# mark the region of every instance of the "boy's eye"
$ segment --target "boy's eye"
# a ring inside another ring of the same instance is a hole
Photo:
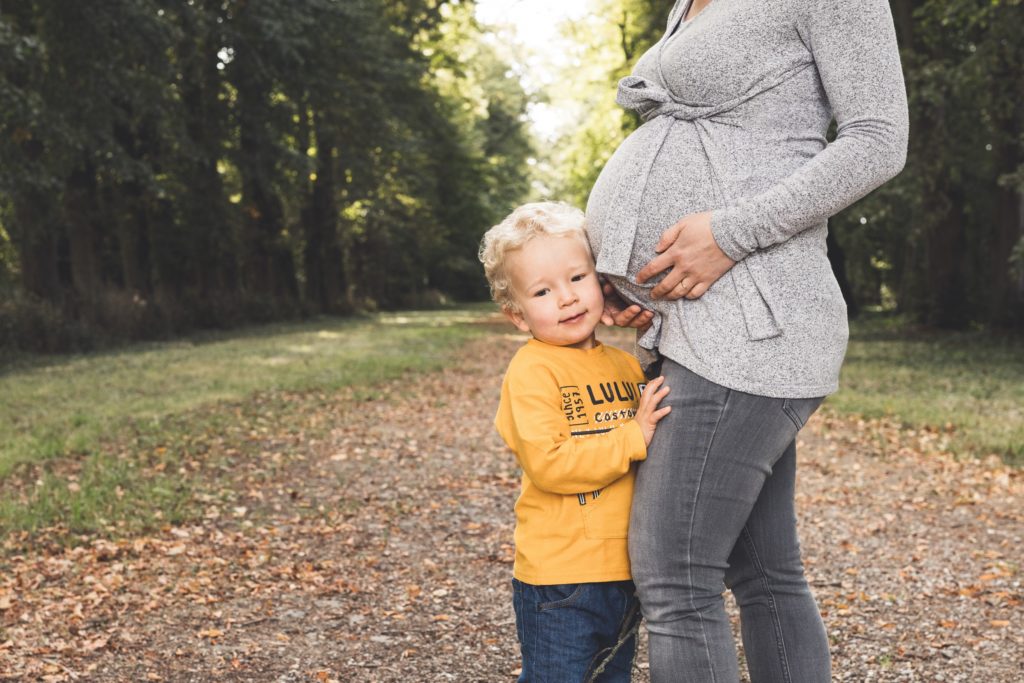
[[[580,281],[586,277],[588,275],[585,273],[581,274],[579,274],[574,276],[571,278],[573,282],[577,282]]]
[[[545,288],[535,292],[533,296],[536,297],[540,297],[546,295],[550,290],[546,288]]]

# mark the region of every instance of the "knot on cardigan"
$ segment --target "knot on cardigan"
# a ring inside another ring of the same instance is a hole
[[[619,105],[638,112],[645,122],[661,116],[669,116],[675,119],[687,121],[713,120],[717,123],[739,126],[736,115],[723,116],[747,102],[773,89],[813,65],[813,60],[800,58],[787,61],[777,65],[756,82],[751,84],[746,91],[733,98],[714,105],[693,105],[682,101],[666,87],[639,76],[631,75],[623,78],[619,81],[616,100]]]
[[[708,119],[732,109],[747,100],[750,96],[742,96],[714,106],[691,105],[681,101],[666,88],[639,76],[626,76],[619,81],[616,100],[619,105],[638,112],[643,120],[648,121],[659,116],[667,115],[680,120],[693,121],[699,119]]]

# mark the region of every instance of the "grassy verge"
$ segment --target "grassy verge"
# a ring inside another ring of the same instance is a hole
[[[914,330],[896,316],[868,316],[851,324],[851,340],[842,372],[840,391],[828,399],[827,407],[840,412],[858,414],[870,418],[887,417],[917,428],[927,427],[948,431],[951,435],[950,446],[957,454],[974,456],[999,455],[1011,464],[1024,465],[1024,337],[981,332],[927,332]]]
[[[17,545],[45,535],[65,541],[81,534],[120,535],[193,518],[215,497],[228,496],[232,469],[244,462],[265,461],[268,441],[275,442],[275,454],[296,448],[330,427],[329,417],[310,425],[334,390],[352,386],[356,398],[371,398],[380,382],[408,373],[433,370],[454,362],[461,344],[488,327],[477,325],[494,313],[491,306],[456,311],[396,314],[359,319],[326,319],[305,324],[270,326],[167,343],[134,346],[115,352],[78,356],[22,358],[18,365],[0,369],[0,535]],[[1010,462],[1024,465],[1024,356],[1022,339],[975,333],[927,333],[911,331],[895,317],[869,317],[854,324],[840,392],[828,399],[828,409],[844,413],[895,419],[909,426],[939,428],[951,434],[951,448],[965,455],[999,454]],[[302,435],[289,440],[287,434],[301,427]]]
[[[297,403],[280,399],[281,395],[327,391],[354,386],[357,395],[371,396],[376,384],[408,372],[430,371],[451,362],[462,343],[478,333],[489,307],[455,311],[394,314],[358,319],[327,319],[301,324],[269,326],[169,343],[141,345],[109,353],[25,359],[0,373],[0,532],[31,532],[54,526],[70,534],[140,528],[188,517],[196,476],[210,474],[208,456],[244,447],[247,435],[268,419],[285,418]],[[245,416],[254,403],[277,402],[272,411]],[[229,448],[223,442],[231,432],[239,432]]]

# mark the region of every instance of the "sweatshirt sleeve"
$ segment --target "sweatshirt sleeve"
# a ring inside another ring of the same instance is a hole
[[[639,425],[634,419],[605,433],[574,437],[559,404],[560,397],[557,380],[541,381],[537,373],[509,373],[496,422],[497,429],[508,446],[517,454],[520,465],[527,476],[539,489],[556,494],[574,494],[603,488],[626,474],[632,462],[646,459],[646,445]]]
[[[887,0],[808,0],[798,23],[799,34],[810,50],[837,124],[837,138],[798,170],[758,195],[741,199],[712,213],[712,232],[720,248],[733,260],[740,260],[756,250],[767,248],[828,219],[897,174],[905,165],[908,137],[908,116],[906,94],[892,17]]]

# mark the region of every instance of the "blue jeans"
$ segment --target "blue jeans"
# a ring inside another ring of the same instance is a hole
[[[627,581],[550,585],[532,585],[513,579],[513,602],[522,657],[522,671],[518,683],[629,683],[636,647],[635,624],[640,618],[633,582]],[[592,679],[593,673],[603,664],[604,670]],[[618,643],[618,649],[610,661],[606,661]],[[620,635],[629,637],[620,643]]]
[[[754,683],[828,683],[831,679],[828,643],[821,616],[804,577],[797,533],[794,500],[797,433],[821,402],[821,398],[799,399],[768,398],[731,390],[702,378],[666,358],[660,370],[672,392],[661,404],[672,405],[672,412],[660,422],[637,475],[628,539],[633,577],[648,625],[651,683],[734,683],[739,680],[737,656],[722,596],[725,587],[730,588],[741,611],[742,638],[751,679]]]

